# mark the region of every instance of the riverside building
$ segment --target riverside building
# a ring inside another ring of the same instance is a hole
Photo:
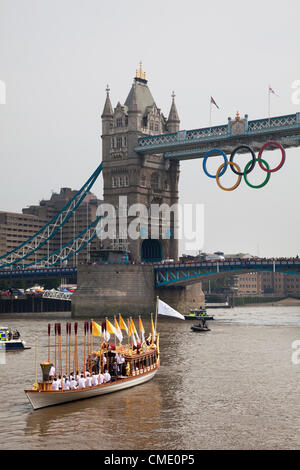
[[[39,205],[32,205],[22,209],[22,213],[0,212],[0,256],[1,256],[12,250],[30,238],[56,215],[78,191],[66,187],[60,189],[60,193],[53,193],[50,199],[40,201]],[[98,200],[95,195],[89,192],[75,213],[64,226],[62,230],[59,230],[51,240],[42,247],[34,254],[19,263],[24,265],[35,262],[64,245],[85,229],[91,222],[95,220],[97,208],[102,201]],[[95,249],[99,249],[99,241],[97,238],[85,248],[72,258],[68,259],[68,265],[73,266],[90,260],[90,252]]]

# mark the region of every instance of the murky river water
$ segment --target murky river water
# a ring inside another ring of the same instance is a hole
[[[155,378],[146,384],[113,394],[64,405],[33,411],[24,393],[24,388],[31,388],[34,378],[34,336],[39,336],[38,361],[47,360],[47,325],[50,320],[16,319],[0,318],[0,323],[20,330],[24,339],[33,349],[23,351],[6,353],[6,364],[0,365],[0,385],[1,449],[102,449],[106,450],[139,449],[163,450],[226,449],[300,449],[300,366],[292,363],[292,342],[300,339],[300,307],[268,307],[264,306],[208,311],[215,316],[215,320],[209,323],[212,331],[203,334],[191,332],[191,322],[159,317],[159,328],[161,335],[161,366]]]

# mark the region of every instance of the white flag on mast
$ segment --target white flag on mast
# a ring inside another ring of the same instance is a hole
[[[164,302],[162,300],[158,299],[158,307],[157,305],[158,310],[157,313],[162,315],[171,316],[185,320],[185,317],[174,309]]]

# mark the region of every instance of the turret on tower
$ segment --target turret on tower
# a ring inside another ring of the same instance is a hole
[[[167,127],[169,132],[177,132],[179,129],[180,122],[177,110],[175,103],[175,95],[173,90],[171,97],[172,95],[172,102],[169,115],[167,122]]]
[[[106,94],[106,99],[105,103],[101,117],[102,121],[102,130],[103,134],[108,133],[111,128],[113,125],[113,111],[109,95],[109,91],[110,91],[109,87],[107,84],[106,90],[107,96]]]

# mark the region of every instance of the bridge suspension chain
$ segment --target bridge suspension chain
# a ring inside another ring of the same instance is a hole
[[[57,232],[61,229],[75,212],[95,182],[102,170],[102,162],[82,187],[66,205],[43,227],[31,237],[14,249],[5,254],[0,257],[0,268],[11,266],[18,264],[22,261],[35,253],[50,240],[54,237]],[[73,241],[77,238],[76,236]],[[31,265],[36,263],[31,263]]]
[[[54,251],[48,255],[36,261],[30,263],[25,266],[27,268],[33,266],[37,268],[42,268],[60,265],[78,253],[90,243],[94,240],[100,228],[97,229],[97,225],[99,221],[103,216],[99,216],[84,230],[74,238],[68,242],[60,248]]]

